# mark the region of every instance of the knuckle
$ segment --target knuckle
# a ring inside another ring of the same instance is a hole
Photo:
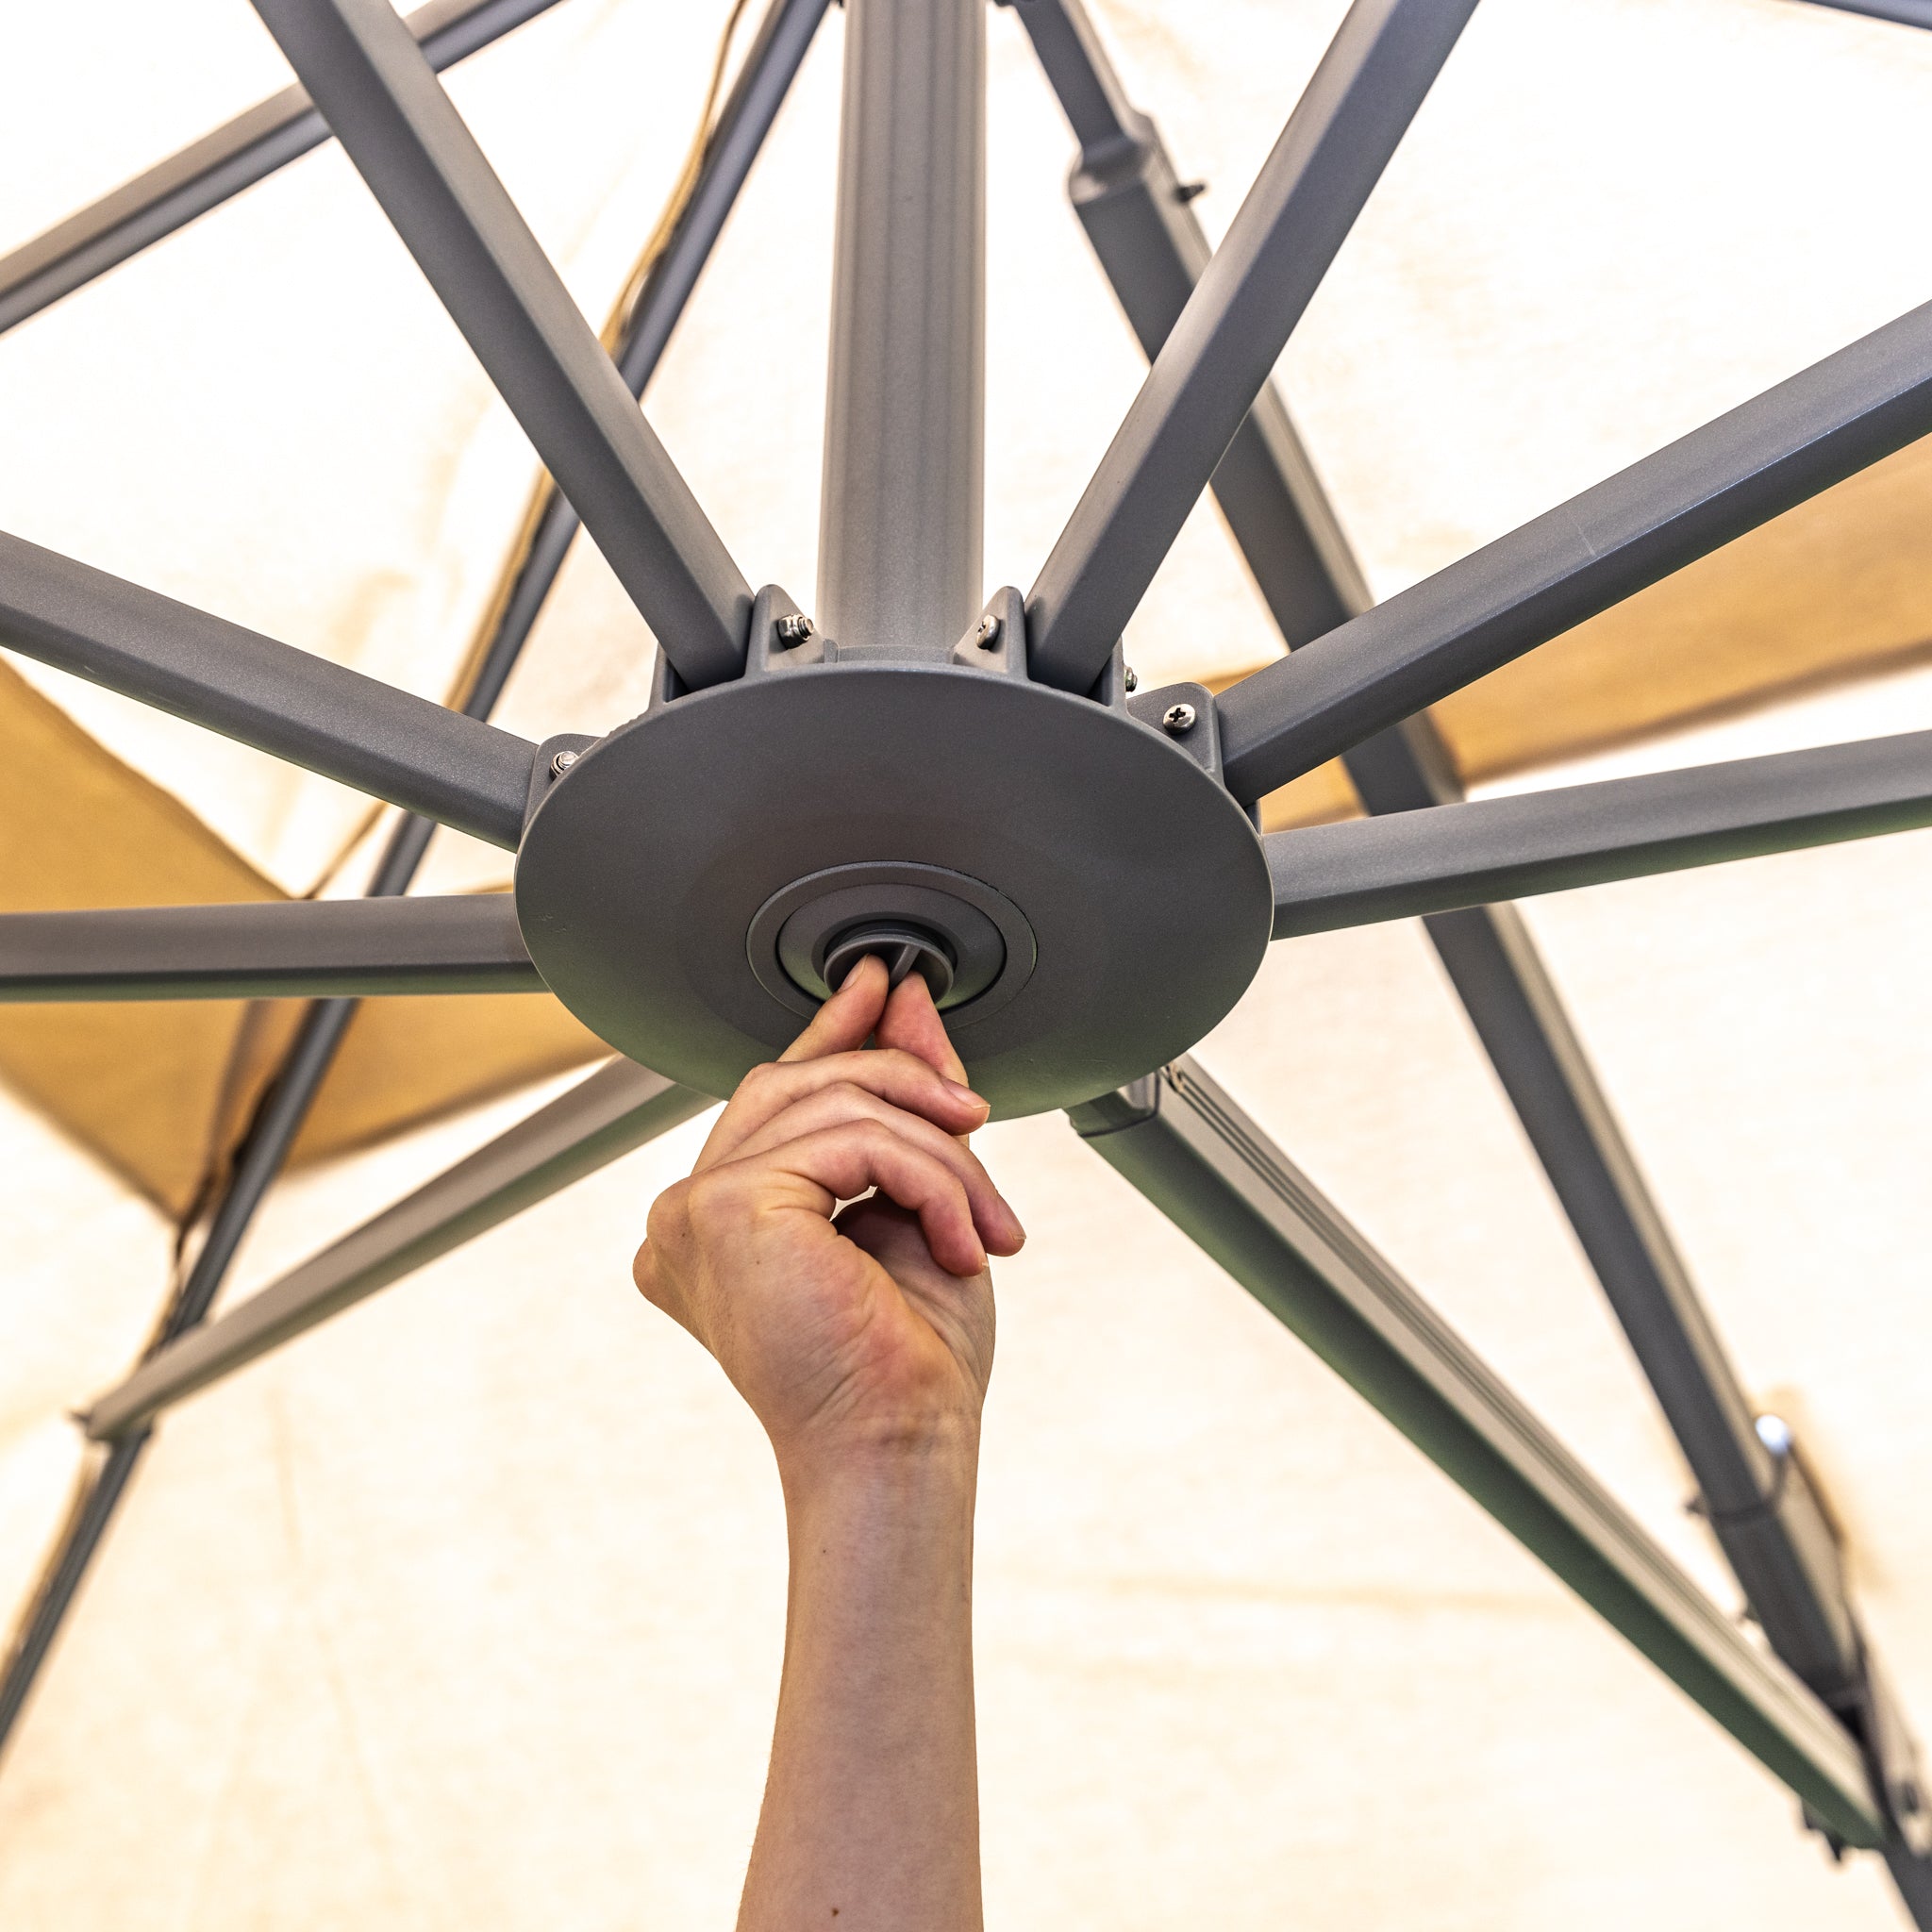
[[[880,1103],[874,1095],[855,1080],[845,1079],[835,1083],[824,1091],[824,1099],[827,1105],[856,1119],[876,1119]]]
[[[646,1244],[675,1245],[687,1224],[688,1203],[691,1181],[686,1180],[665,1190],[653,1203],[646,1219]]]
[[[714,1169],[682,1183],[681,1220],[692,1232],[701,1236],[727,1210],[729,1198],[736,1191],[724,1169]]]
[[[739,1096],[759,1097],[786,1077],[787,1070],[776,1061],[766,1061],[754,1066],[741,1079],[736,1091]]]

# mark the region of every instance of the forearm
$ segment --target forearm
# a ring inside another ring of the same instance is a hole
[[[977,1441],[951,1440],[916,1448],[881,1449],[832,1468],[784,1471],[791,1564],[785,1659],[769,1781],[741,1910],[740,1932],[785,1932],[837,1924],[841,1932],[978,1932],[981,1923],[971,1621],[972,1541]]]

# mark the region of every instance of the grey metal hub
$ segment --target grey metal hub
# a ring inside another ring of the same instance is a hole
[[[1012,999],[1032,974],[1036,952],[1033,931],[1017,907],[986,883],[941,867],[891,862],[833,867],[784,887],[760,908],[747,933],[746,947],[753,972],[766,991],[799,1015],[808,1017],[862,955],[874,951],[893,966],[897,950],[909,943],[921,954],[917,964],[953,1031],[981,1022]]]
[[[550,788],[526,829],[517,866],[517,914],[536,965],[558,998],[611,1045],[671,1077],[718,1095],[791,1042],[833,983],[863,952],[912,949],[904,966],[928,974],[972,1079],[1002,1116],[1056,1108],[1122,1085],[1183,1052],[1225,1013],[1253,977],[1269,940],[1273,897],[1259,843],[1243,811],[1179,744],[1118,709],[1010,676],[938,665],[857,662],[762,674],[667,700],[589,749]]]

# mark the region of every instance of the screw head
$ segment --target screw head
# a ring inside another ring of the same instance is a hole
[[[551,769],[554,776],[560,777],[578,760],[578,753],[566,749],[556,754],[551,761]]]
[[[795,613],[783,616],[776,621],[775,633],[782,647],[791,648],[802,643],[814,634],[815,627],[810,618],[802,614]]]
[[[1139,680],[1137,672],[1130,666],[1125,666],[1124,670],[1124,689],[1129,694],[1138,690]]]
[[[1002,626],[999,619],[990,613],[979,620],[974,632],[974,640],[979,648],[986,650],[993,649],[999,639]]]
[[[1192,728],[1196,722],[1196,710],[1191,704],[1178,703],[1172,706],[1162,714],[1161,723],[1163,728],[1171,735],[1181,735]]]
[[[1763,1446],[1774,1456],[1781,1457],[1789,1454],[1793,1447],[1793,1433],[1790,1425],[1783,1418],[1772,1413],[1758,1415],[1755,1422],[1755,1432]]]

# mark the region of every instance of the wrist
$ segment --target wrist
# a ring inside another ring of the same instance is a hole
[[[846,1502],[909,1506],[975,1488],[979,1448],[978,1417],[951,1414],[883,1423],[773,1442],[789,1511]]]

